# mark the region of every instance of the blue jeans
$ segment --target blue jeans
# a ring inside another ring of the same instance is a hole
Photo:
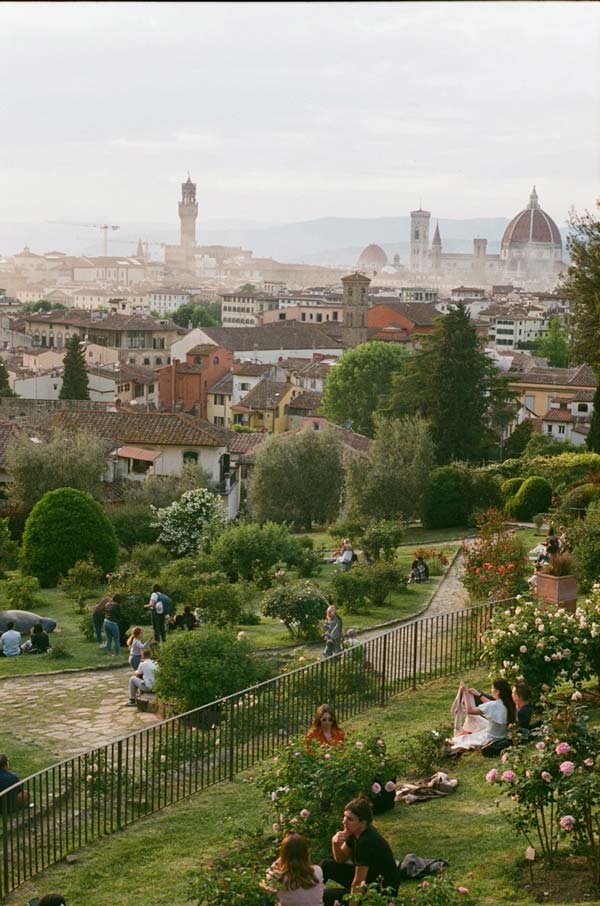
[[[141,662],[141,655],[131,655],[129,658],[129,664],[133,671],[137,671]]]
[[[111,639],[114,643],[115,655],[118,655],[120,650],[120,635],[118,623],[105,619],[103,626],[107,641],[106,642],[106,649],[108,653],[110,653],[111,647]]]
[[[101,644],[103,642],[102,633],[104,618],[101,614],[93,614],[92,616],[94,629],[96,637],[98,644]]]

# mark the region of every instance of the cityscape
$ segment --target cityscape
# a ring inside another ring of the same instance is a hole
[[[0,901],[8,906],[124,906],[134,893],[163,906],[499,906],[596,903],[600,897],[600,210],[598,137],[600,13],[593,2],[117,3],[6,2],[0,5],[0,58],[5,77],[0,222]]]

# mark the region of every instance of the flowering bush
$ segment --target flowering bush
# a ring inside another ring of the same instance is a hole
[[[153,525],[160,527],[158,541],[178,556],[193,556],[203,543],[219,532],[225,524],[226,514],[221,499],[207,489],[202,488],[185,492],[179,500],[162,509],[152,508],[155,517]]]
[[[273,618],[280,619],[295,639],[316,639],[321,633],[319,624],[324,621],[326,611],[330,601],[318,587],[308,581],[299,581],[292,583],[278,585],[266,592],[262,604],[262,608],[265,615]]]
[[[502,515],[498,510],[490,510],[476,518],[481,536],[473,543],[463,544],[462,551],[464,558],[464,573],[461,580],[472,600],[490,599],[501,600],[513,597],[526,587],[526,577],[529,571],[529,565],[522,541],[515,532],[506,530]]]
[[[322,746],[316,741],[297,740],[282,750],[258,779],[257,784],[268,796],[272,804],[273,816],[273,830],[279,840],[288,831],[293,830],[306,834],[311,840],[328,848],[331,836],[340,826],[344,805],[360,793],[368,795],[376,805],[385,791],[388,795],[394,791],[397,772],[397,760],[386,753],[384,742],[377,738],[363,739],[349,734],[344,745]]]
[[[491,769],[486,776],[487,783],[501,783],[506,795],[517,804],[508,816],[513,827],[526,838],[530,845],[538,848],[548,866],[555,860],[560,842],[573,837],[590,862],[596,886],[600,888],[600,730],[589,726],[585,709],[577,703],[578,692],[573,703],[556,705],[549,710],[537,744],[508,751],[502,756],[503,769]]]
[[[413,557],[416,558],[422,557],[425,561],[428,567],[430,575],[443,575],[447,568],[449,563],[448,558],[442,550],[437,550],[433,548],[426,549],[422,547],[417,549],[413,553]]]
[[[260,884],[264,876],[264,871],[258,866],[234,867],[228,870],[215,869],[211,866],[195,872],[193,878],[190,891],[191,899],[199,906],[267,906],[276,902],[276,896]]]
[[[600,648],[600,602],[596,605],[593,601],[571,614],[561,608],[541,611],[534,602],[517,601],[516,606],[506,608],[496,607],[492,616],[491,628],[483,635],[482,657],[492,666],[495,672],[511,681],[524,678],[536,695],[561,683],[570,681],[576,686],[597,671],[598,652]]]

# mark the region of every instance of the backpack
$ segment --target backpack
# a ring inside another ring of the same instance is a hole
[[[157,610],[158,613],[162,612],[166,615],[170,615],[171,606],[171,602],[169,597],[163,593],[157,593],[158,603],[162,604],[162,611]]]
[[[512,739],[505,737],[492,740],[483,745],[480,750],[483,757],[490,758],[497,758],[504,750],[512,745]]]

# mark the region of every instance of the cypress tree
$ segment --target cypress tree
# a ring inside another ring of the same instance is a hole
[[[586,444],[589,451],[597,453],[600,453],[600,380],[596,388],[593,400],[593,411],[590,425],[590,429],[586,439]]]
[[[85,362],[84,352],[78,335],[73,335],[66,343],[66,353],[63,360],[64,366],[63,382],[59,396],[60,399],[71,400],[89,400],[88,377]]]
[[[4,398],[16,396],[15,392],[10,388],[8,372],[4,363],[0,361],[0,397]]]

